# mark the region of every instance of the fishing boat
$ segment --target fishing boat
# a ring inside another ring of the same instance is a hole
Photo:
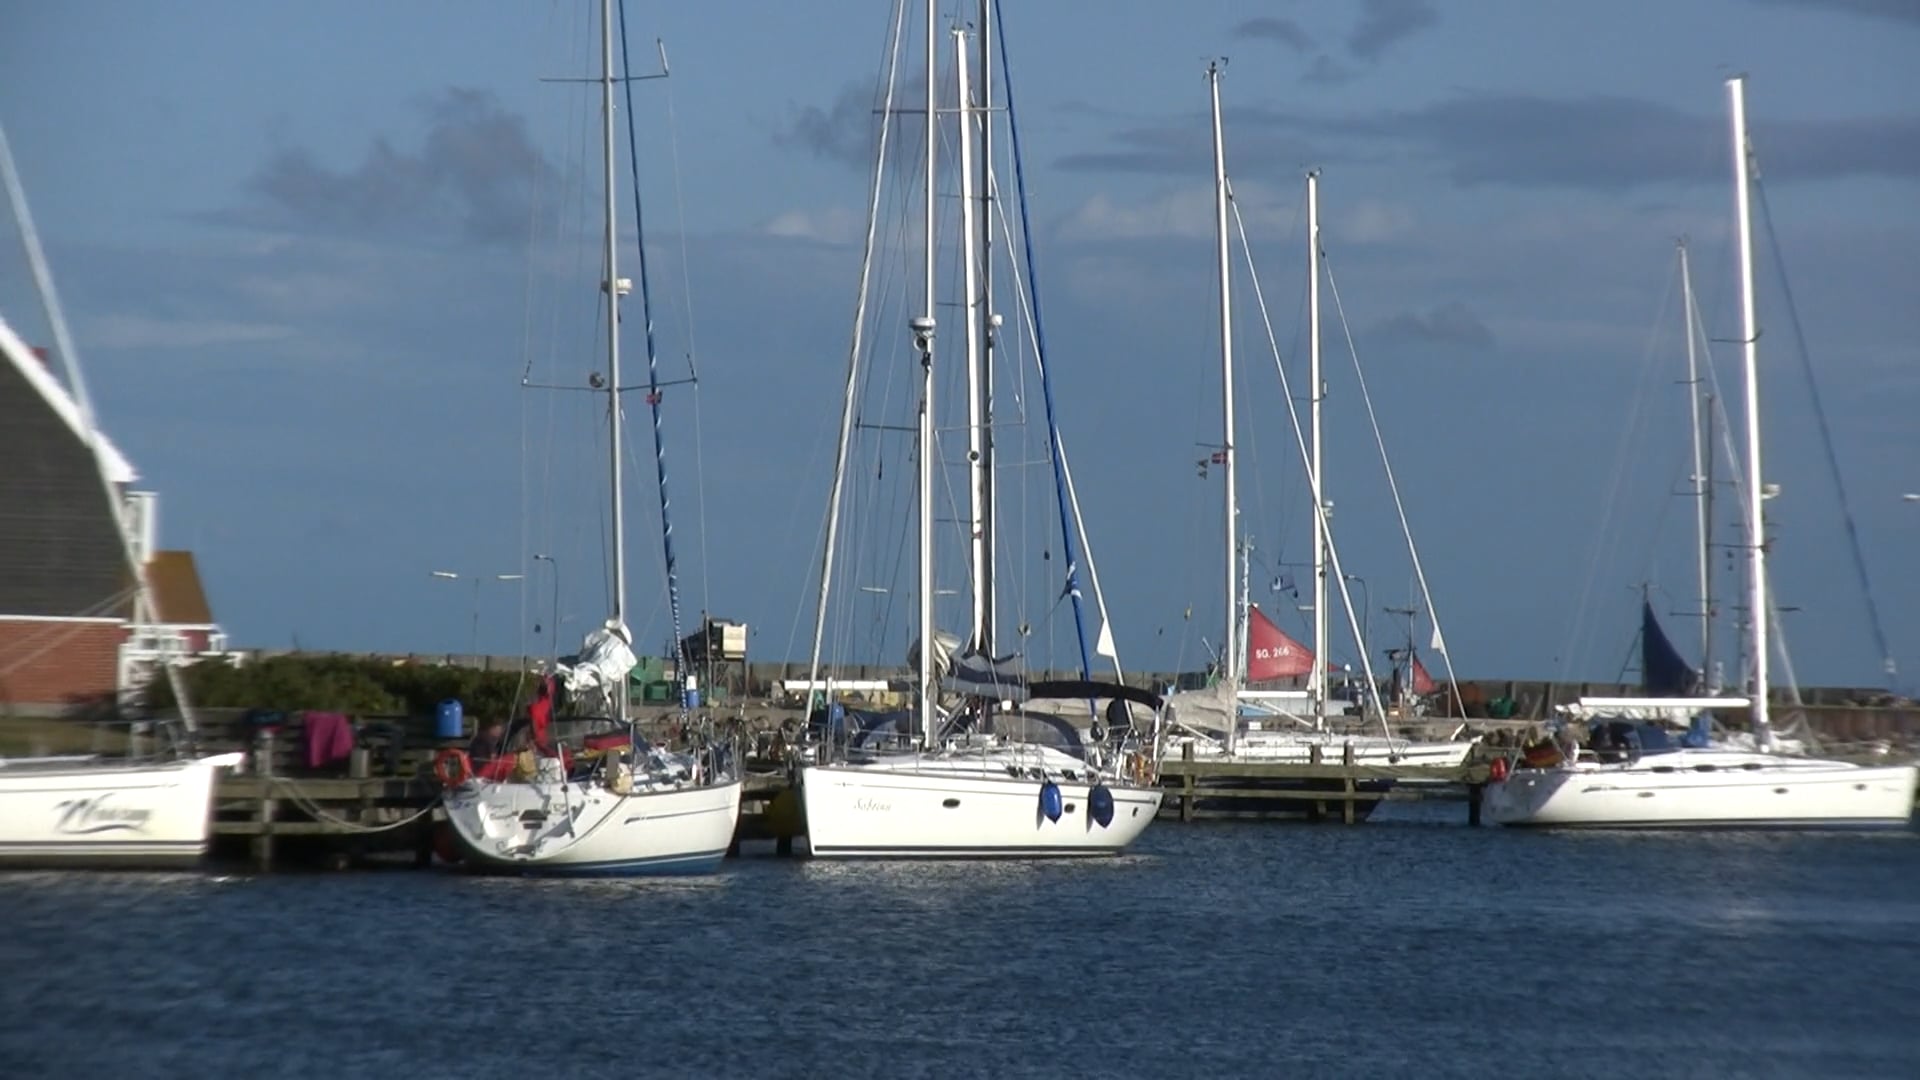
[[[1581,699],[1565,719],[1586,722],[1592,735],[1584,748],[1563,728],[1557,745],[1514,766],[1501,759],[1485,792],[1484,810],[1490,820],[1508,826],[1594,827],[1903,827],[1911,821],[1920,769],[1912,765],[1869,765],[1782,753],[1770,721],[1769,640],[1770,607],[1764,525],[1756,313],[1749,187],[1754,166],[1747,129],[1743,75],[1728,80],[1742,303],[1745,394],[1744,500],[1749,686],[1745,696],[1653,698]],[[1756,746],[1748,749],[1714,744],[1708,717],[1715,709],[1747,708]],[[1668,681],[1679,659],[1643,603],[1644,670]],[[1676,742],[1669,733],[1671,724],[1687,724],[1688,735]],[[1691,688],[1692,677],[1671,680]]]
[[[914,435],[917,634],[908,651],[913,670],[910,710],[868,715],[842,709],[821,672],[849,469],[849,446],[868,369],[864,336],[883,186],[897,111],[893,104],[906,5],[897,6],[881,127],[816,614],[809,686],[825,686],[817,758],[798,770],[806,834],[814,857],[1027,857],[1112,855],[1129,846],[1155,817],[1163,797],[1152,772],[1151,727],[1135,719],[1134,704],[1157,714],[1159,697],[1120,685],[1116,658],[1114,680],[1094,679],[1082,605],[1081,559],[1101,617],[1096,653],[1116,657],[1054,412],[1030,250],[1020,303],[1046,407],[1047,462],[1051,467],[1066,577],[1058,596],[1071,602],[1081,679],[1033,679],[1021,654],[1000,649],[996,558],[1007,535],[995,474],[994,355],[1018,356],[1019,349],[994,308],[992,240],[1002,220],[992,149],[994,121],[1005,115],[1018,180],[1020,145],[1010,86],[1003,107],[994,104],[995,42],[1003,81],[1007,59],[996,3],[982,2],[974,28],[954,28],[954,97],[943,106],[938,89],[938,4],[929,0],[925,13],[924,187],[920,307],[908,321],[917,380]],[[935,629],[936,374],[945,374],[936,345],[939,129],[942,117],[954,117],[958,206],[967,415],[969,631],[963,636]],[[1019,187],[1021,236],[1026,234],[1025,191]],[[1084,726],[1066,717],[1077,709],[1090,713]],[[969,40],[977,45],[979,78],[974,77]]]
[[[1363,639],[1360,652],[1364,678],[1360,685],[1362,713],[1378,720],[1381,734],[1335,729],[1330,723],[1332,699],[1328,662],[1329,577],[1338,581],[1355,639],[1362,639],[1332,539],[1322,478],[1320,310],[1321,244],[1319,232],[1318,173],[1308,173],[1306,187],[1309,255],[1310,421],[1304,436],[1290,408],[1315,510],[1312,528],[1313,642],[1311,648],[1287,635],[1247,597],[1252,541],[1244,535],[1239,507],[1229,217],[1232,194],[1226,166],[1219,86],[1224,65],[1216,61],[1208,66],[1212,126],[1222,386],[1221,441],[1202,467],[1219,466],[1224,475],[1224,595],[1227,624],[1213,686],[1170,696],[1174,725],[1163,745],[1165,754],[1207,760],[1306,763],[1316,758],[1339,762],[1350,748],[1356,764],[1457,767],[1472,750],[1473,740],[1426,742],[1395,737],[1389,729]],[[1248,683],[1304,677],[1306,692],[1250,690]],[[1426,672],[1410,648],[1405,654],[1416,683]]]
[[[636,665],[626,614],[626,589],[620,341],[620,302],[629,284],[617,274],[615,87],[631,85],[631,73],[616,74],[613,56],[615,33],[613,0],[601,0],[601,100],[604,177],[604,293],[606,372],[590,382],[606,395],[610,445],[610,551],[613,568],[608,619],[586,639],[577,662],[561,671],[572,701],[600,704],[614,731],[584,740],[578,755],[551,734],[552,692],[541,693],[530,711],[531,746],[514,755],[506,769],[475,768],[461,751],[445,751],[435,767],[447,789],[444,799],[449,828],[464,866],[481,871],[547,875],[640,875],[715,871],[733,840],[742,794],[737,761],[720,746],[695,754],[669,752],[648,745],[630,719],[628,674]],[[659,407],[659,389],[649,377],[648,404]]]
[[[122,757],[76,755],[0,758],[0,868],[59,866],[162,868],[197,862],[209,847],[211,796],[219,769],[240,765],[243,754],[198,754],[194,715],[172,664],[163,658],[152,676],[172,679],[181,716],[181,736],[164,754]],[[131,603],[133,629],[155,612],[145,559],[135,546],[122,480],[133,475],[97,426],[79,362],[33,223],[4,129],[0,127],[0,165],[12,210],[68,383],[64,388],[5,319],[0,319],[0,391],[19,392],[32,408],[48,408],[65,422],[60,438],[79,436],[99,482],[97,513],[117,534],[123,581],[132,581],[131,597],[121,592],[116,603]],[[33,470],[42,464],[29,453],[7,467]],[[80,624],[99,611],[67,613]]]

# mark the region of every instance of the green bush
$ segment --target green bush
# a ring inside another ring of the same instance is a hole
[[[424,715],[433,713],[442,699],[457,698],[468,715],[507,717],[530,697],[537,685],[535,675],[344,656],[272,656],[237,666],[221,658],[207,659],[179,669],[189,702],[199,707],[337,711],[353,715]],[[151,711],[168,711],[175,705],[171,681],[162,677],[149,684],[144,703]]]

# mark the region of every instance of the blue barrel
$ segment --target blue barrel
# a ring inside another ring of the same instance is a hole
[[[462,702],[457,699],[447,699],[439,703],[436,716],[435,735],[437,739],[458,739],[464,736],[463,709]]]
[[[700,707],[700,689],[693,687],[688,687],[683,692],[683,703],[685,708],[692,709]]]

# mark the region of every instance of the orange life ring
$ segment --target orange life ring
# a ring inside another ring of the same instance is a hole
[[[1509,774],[1509,764],[1505,757],[1494,758],[1489,767],[1489,779],[1496,782],[1505,780]]]
[[[434,774],[444,787],[451,788],[461,786],[473,777],[473,772],[470,758],[464,750],[450,747],[443,749],[436,754],[432,765]]]

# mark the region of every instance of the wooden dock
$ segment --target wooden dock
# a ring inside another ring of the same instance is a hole
[[[397,757],[398,771],[376,772],[373,756],[358,751],[347,776],[292,776],[254,771],[221,776],[215,791],[212,827],[217,855],[243,859],[258,870],[270,870],[283,862],[336,869],[377,862],[410,861],[419,868],[431,865],[436,855],[435,832],[446,820],[439,807],[440,787],[429,769],[432,750],[407,750]],[[1478,825],[1487,768],[1483,763],[1453,768],[1359,765],[1347,746],[1341,760],[1280,763],[1193,760],[1190,754],[1164,762],[1159,780],[1168,793],[1161,817],[1182,822],[1228,819],[1360,823],[1381,802],[1440,801],[1465,803],[1467,824]],[[791,854],[795,837],[805,834],[786,769],[756,761],[746,772],[739,824],[730,854],[737,854],[742,841],[771,841],[777,854]],[[277,763],[281,756],[267,739],[249,760]]]
[[[1209,819],[1305,819],[1311,821],[1337,820],[1350,825],[1362,822],[1381,801],[1453,801],[1466,803],[1468,824],[1480,825],[1483,790],[1488,778],[1488,766],[1482,761],[1455,767],[1357,764],[1351,743],[1343,746],[1340,761],[1325,761],[1321,746],[1311,746],[1308,762],[1196,761],[1190,743],[1180,758],[1163,761],[1160,772],[1161,785],[1169,792],[1160,815],[1186,822]]]
[[[432,865],[445,841],[440,784],[432,776],[431,761],[440,748],[466,745],[466,741],[437,739],[431,718],[367,717],[356,721],[351,756],[312,768],[305,758],[301,713],[287,716],[279,726],[260,726],[238,711],[203,717],[202,745],[207,751],[246,750],[246,766],[218,778],[211,808],[214,858],[267,870],[290,867],[344,868],[361,865]],[[1358,823],[1381,801],[1464,801],[1469,823],[1477,824],[1487,770],[1484,762],[1453,769],[1358,765],[1349,750],[1340,760],[1287,763],[1196,761],[1189,755],[1164,762],[1158,778],[1167,793],[1161,816],[1183,822],[1219,819],[1282,819]],[[778,854],[790,853],[804,826],[785,757],[788,749],[780,729],[755,730],[733,731],[744,751],[745,781],[739,826],[731,854],[744,842],[769,842]],[[671,744],[675,732],[665,726],[650,735],[659,744]]]
[[[221,774],[214,791],[211,828],[216,856],[246,859],[256,870],[271,870],[289,856],[298,865],[340,869],[375,861],[411,860],[418,867],[430,866],[439,850],[435,834],[446,821],[439,802],[443,790],[430,769],[438,741],[377,756],[362,747],[355,750],[344,775],[299,775],[280,739],[264,735],[255,739],[245,771]],[[779,854],[791,854],[797,815],[788,805],[775,805],[790,787],[784,770],[754,769],[751,761],[744,777],[740,820],[731,854],[737,854],[741,840],[772,839]]]

